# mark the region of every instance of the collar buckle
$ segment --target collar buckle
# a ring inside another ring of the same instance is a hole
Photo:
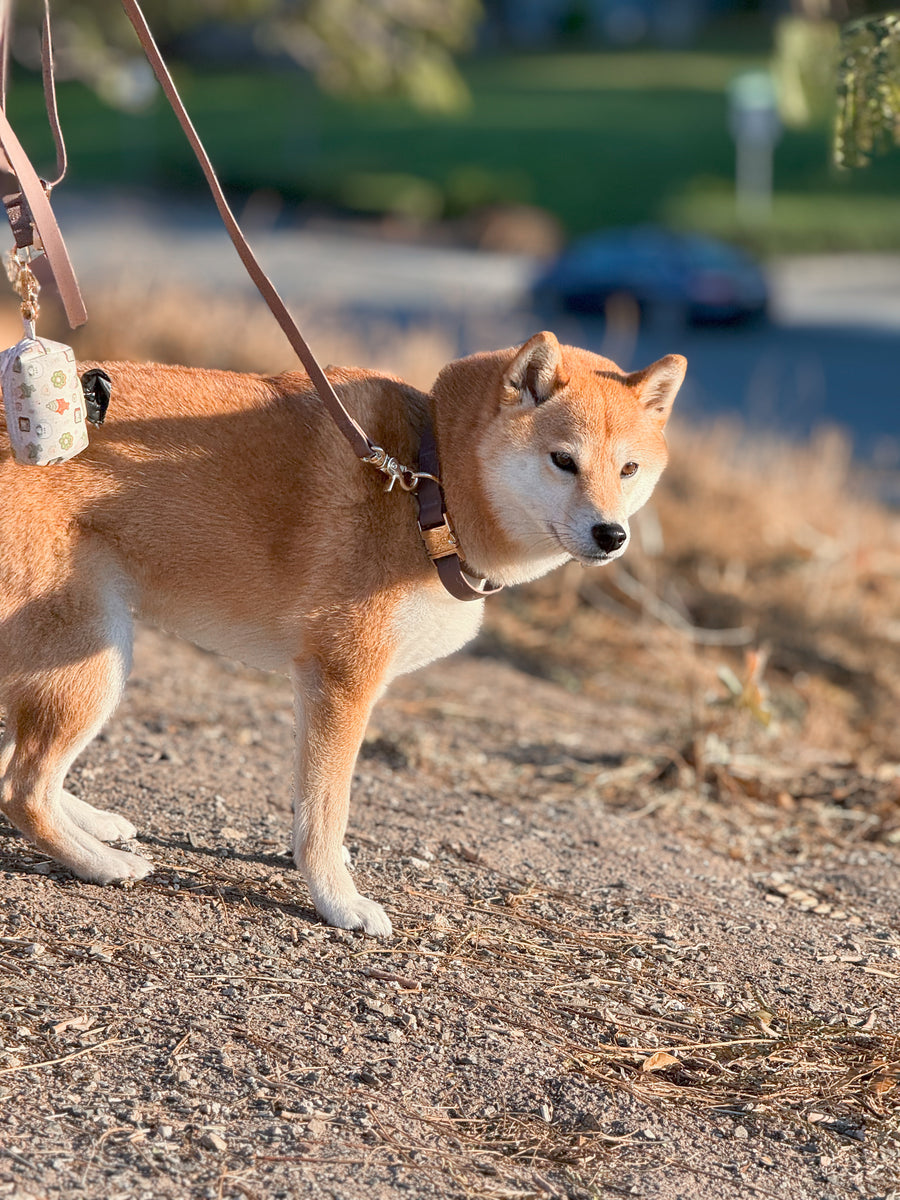
[[[441,524],[430,528],[420,527],[420,532],[428,554],[432,561],[459,553],[459,544],[446,516]]]

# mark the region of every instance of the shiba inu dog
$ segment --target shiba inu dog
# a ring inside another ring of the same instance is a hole
[[[453,652],[477,634],[484,601],[462,602],[444,591],[418,531],[413,500],[354,457],[301,372],[268,377],[178,367],[105,363],[114,387],[110,418],[76,459],[46,469],[15,464],[0,421],[0,702],[6,719],[0,758],[3,813],[23,835],[82,879],[102,884],[140,879],[153,869],[146,857],[111,845],[136,836],[130,821],[87,804],[62,788],[69,765],[111,716],[130,667],[133,614],[253,666],[290,673],[296,697],[297,761],[293,848],[319,914],[330,924],[388,937],[392,927],[383,907],[357,892],[342,854],[352,772],[372,707],[392,678]],[[423,428],[433,425],[446,504],[467,572],[505,585],[531,580],[572,558],[586,565],[609,562],[625,552],[629,517],[647,501],[667,461],[664,428],[687,363],[675,354],[630,375],[598,355],[565,345],[545,331],[518,348],[468,357],[444,367],[428,396],[391,377],[355,369],[328,372],[344,403],[371,435],[403,462],[415,462]]]

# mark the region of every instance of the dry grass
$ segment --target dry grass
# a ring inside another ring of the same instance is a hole
[[[296,357],[263,301],[252,295],[245,299],[216,295],[186,296],[176,289],[155,294],[151,304],[125,284],[92,299],[90,322],[72,335],[59,330],[62,340],[70,340],[80,358],[173,362],[238,371],[271,373],[298,368]],[[437,326],[402,330],[389,320],[370,323],[364,336],[334,319],[321,319],[315,311],[298,311],[294,314],[322,363],[361,365],[401,376],[415,386],[428,390],[440,367],[449,359],[446,334]]]

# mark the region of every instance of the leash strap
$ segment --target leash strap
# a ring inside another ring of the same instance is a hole
[[[38,276],[49,274],[60,296],[70,327],[75,328],[88,318],[76,277],[48,198],[51,190],[64,177],[67,165],[65,147],[57,111],[48,0],[44,0],[44,17],[41,48],[44,91],[48,117],[56,148],[58,178],[47,184],[39,178],[6,117],[6,97],[12,0],[6,0],[0,21],[0,139],[0,170],[14,176],[20,190],[4,195],[3,199],[18,251],[28,254],[43,250],[43,256],[34,263]]]
[[[44,0],[44,17],[42,27],[42,80],[48,119],[56,148],[57,166],[57,178],[46,185],[48,193],[64,178],[68,166],[66,149],[58,114],[56,96],[49,0]]]
[[[419,509],[419,527],[428,552],[447,591],[460,601],[480,599],[501,589],[484,581],[481,587],[474,586],[463,572],[456,540],[448,521],[442,491],[436,479],[439,469],[435,443],[429,429],[422,441],[418,473],[409,472],[371,441],[344,406],[301,333],[276,289],[259,264],[230,208],[211,162],[182,101],[137,0],[122,0],[123,7],[133,25],[154,72],[200,164],[226,229],[241,260],[305,368],[327,410],[359,458],[372,464],[390,477],[389,490],[398,479],[406,490],[416,490]]]
[[[436,445],[430,429],[426,431],[419,453],[419,472],[410,473],[369,439],[344,406],[269,277],[258,263],[229,205],[210,159],[175,86],[137,0],[122,0],[122,5],[137,34],[154,73],[175,113],[205,176],[220,215],[242,263],[304,366],[324,405],[358,457],[383,471],[391,480],[389,488],[407,475],[412,476],[419,505],[419,528],[427,551],[446,590],[458,600],[480,600],[500,590],[486,581],[476,588],[463,573],[456,539],[446,515],[443,492],[436,478],[439,469]],[[404,483],[404,491],[413,490]]]
[[[359,458],[368,461],[378,450],[345,408],[298,328],[280,295],[259,264],[230,208],[210,160],[183,103],[142,12],[136,0],[122,0],[122,4],[139,38],[153,70],[200,164],[223,222],[241,260],[306,370],[326,408]]]

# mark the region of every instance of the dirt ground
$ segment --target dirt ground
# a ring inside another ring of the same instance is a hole
[[[861,770],[823,752],[792,758],[777,742],[763,768],[778,779],[773,803],[745,788],[728,801],[680,748],[697,718],[672,682],[611,670],[608,694],[589,694],[516,665],[490,629],[476,649],[397,683],[377,711],[357,771],[348,842],[359,887],[386,904],[397,935],[387,944],[320,925],[289,858],[291,722],[287,682],[246,670],[150,630],[140,631],[132,680],[119,714],[73,769],[72,791],[132,818],[157,872],[127,892],[79,883],[32,851],[8,826],[0,827],[0,1195],[29,1198],[413,1197],[783,1197],[900,1197],[900,903],[897,838],[864,836],[867,818],[897,804],[898,772]]]

